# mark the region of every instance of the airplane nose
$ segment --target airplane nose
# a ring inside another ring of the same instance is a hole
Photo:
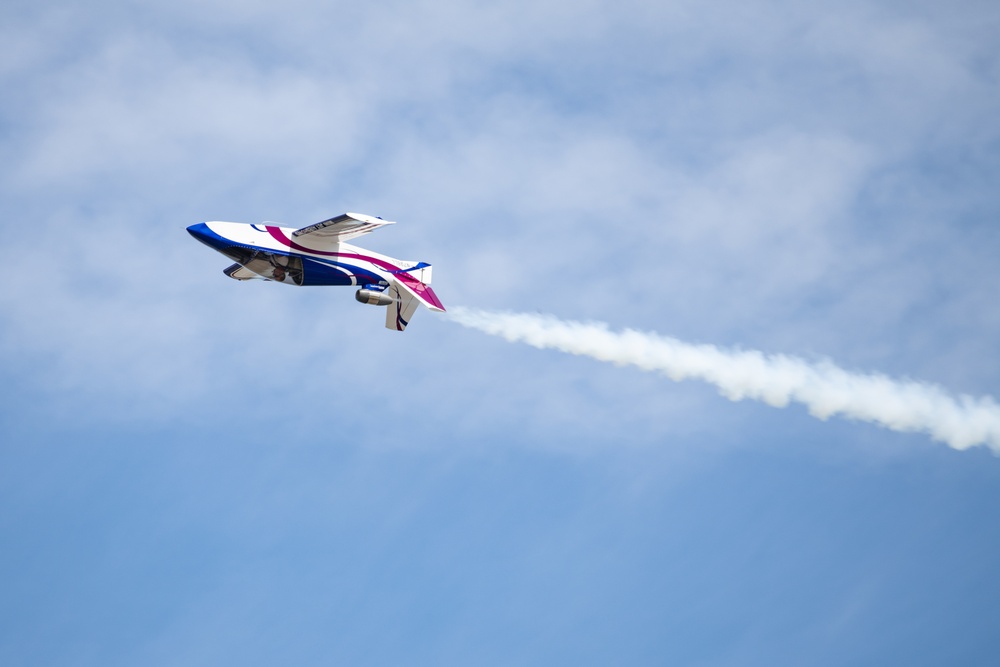
[[[211,229],[207,223],[199,223],[187,227],[187,231],[198,241],[214,249],[219,250],[222,246],[226,245],[224,239]]]
[[[205,223],[198,223],[187,227],[187,230],[194,238],[204,243],[206,242],[209,236],[209,229]]]

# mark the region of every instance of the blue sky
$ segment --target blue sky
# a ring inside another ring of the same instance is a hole
[[[941,384],[957,394],[1000,396],[1000,263],[1000,11],[994,3],[846,2],[830,8],[795,2],[563,2],[220,2],[7,3],[0,12],[0,184],[8,279],[0,284],[0,663],[53,665],[346,664],[988,665],[997,662],[1000,609],[1000,460],[983,447],[959,452],[921,436],[720,397],[711,387],[504,342],[421,311],[403,336],[382,329],[382,312],[356,303],[350,290],[304,289],[224,278],[225,259],[192,240],[183,228],[206,219],[303,225],[352,209],[400,222],[365,239],[372,250],[435,264],[435,288],[446,305],[547,313],[708,343],[787,354]]]

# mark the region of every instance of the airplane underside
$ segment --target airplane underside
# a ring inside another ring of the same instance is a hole
[[[220,251],[239,265],[254,275],[249,275],[245,272],[237,272],[238,266],[230,267],[224,271],[231,277],[241,280],[258,278],[300,286],[324,286],[387,285],[388,283],[375,273],[332,260],[312,258],[299,255],[233,246]]]

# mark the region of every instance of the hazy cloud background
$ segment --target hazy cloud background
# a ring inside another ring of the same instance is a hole
[[[2,661],[39,664],[270,664],[278,660],[309,664],[774,664],[990,664],[996,650],[999,463],[983,449],[954,453],[924,438],[721,399],[712,389],[492,340],[422,311],[403,337],[383,330],[380,312],[355,303],[349,290],[296,290],[224,279],[225,259],[190,240],[183,227],[208,219],[305,225],[349,209],[400,222],[365,240],[376,251],[435,264],[435,288],[446,304],[547,313],[717,344],[835,360],[844,367],[936,382],[958,393],[999,395],[1000,196],[1000,11],[991,3],[751,3],[527,2],[317,3],[6,4],[0,12],[0,181],[7,278],[0,283],[2,573]]]

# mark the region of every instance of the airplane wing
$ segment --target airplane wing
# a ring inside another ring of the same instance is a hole
[[[321,240],[328,243],[338,243],[367,234],[382,226],[393,224],[396,222],[383,220],[379,218],[362,214],[349,212],[324,221],[298,229],[292,233],[292,237],[303,237],[308,236],[310,240]]]
[[[238,263],[237,263],[223,270],[226,276],[238,280],[260,279],[262,277]]]

